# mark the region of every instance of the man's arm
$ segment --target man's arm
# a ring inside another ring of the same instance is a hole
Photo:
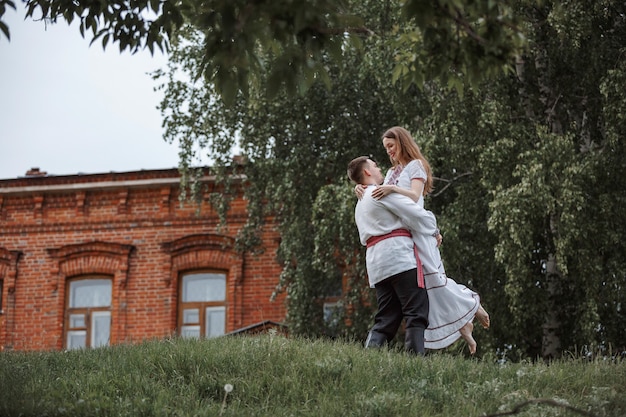
[[[415,232],[433,236],[437,231],[437,223],[434,214],[420,206],[408,197],[398,193],[393,193],[377,201],[401,219],[402,222],[410,229]]]

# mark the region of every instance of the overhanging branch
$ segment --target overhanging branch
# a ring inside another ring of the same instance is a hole
[[[447,184],[439,191],[435,193],[431,194],[431,197],[437,197],[443,193],[444,191],[461,178],[469,176],[473,174],[473,172],[468,172],[458,175],[450,180],[438,177],[433,178],[439,181],[447,182]]]

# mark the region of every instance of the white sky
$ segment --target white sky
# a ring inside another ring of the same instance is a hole
[[[162,138],[161,115],[157,108],[163,92],[155,92],[156,83],[147,73],[166,66],[166,57],[157,51],[153,58],[147,50],[133,55],[126,51],[120,54],[118,44],[109,44],[105,52],[98,41],[89,47],[90,38],[83,39],[76,24],[69,27],[64,21],[48,27],[42,21],[25,20],[21,2],[15,1],[18,11],[8,8],[2,20],[9,25],[11,41],[0,35],[0,179],[15,178],[24,175],[32,166],[53,175],[131,171],[145,169],[175,168],[178,164],[178,144],[168,144]]]

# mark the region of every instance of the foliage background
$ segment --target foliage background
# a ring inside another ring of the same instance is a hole
[[[623,2],[574,0],[565,2],[516,1],[511,4],[523,19],[528,46],[507,71],[478,84],[428,82],[400,87],[401,73],[391,71],[407,64],[407,41],[417,50],[423,40],[396,2],[350,2],[350,7],[376,35],[358,38],[345,37],[340,60],[328,54],[322,63],[329,76],[330,89],[322,82],[301,85],[300,94],[273,88],[269,73],[245,95],[239,94],[233,105],[225,105],[212,83],[194,75],[202,74],[202,32],[188,28],[176,39],[168,71],[157,75],[165,85],[165,99],[162,105],[168,139],[181,142],[181,169],[193,192],[194,160],[206,151],[217,173],[227,173],[235,147],[248,161],[241,168],[250,182],[244,191],[250,206],[249,227],[240,235],[241,248],[253,250],[259,242],[255,238],[265,215],[276,215],[282,237],[278,258],[284,267],[277,290],[288,293],[288,322],[295,335],[363,337],[371,322],[374,300],[365,285],[363,249],[358,243],[353,219],[354,196],[345,174],[347,162],[358,155],[370,155],[382,165],[389,165],[379,140],[384,129],[397,124],[409,128],[434,168],[436,189],[425,203],[436,214],[445,238],[441,248],[449,277],[478,291],[492,317],[493,329],[480,335],[481,351],[496,351],[510,357],[558,357],[566,350],[609,353],[626,349],[626,317],[623,310],[626,255],[621,238],[626,235],[624,137],[626,125],[625,69],[626,12]],[[322,304],[325,297],[337,295],[342,287],[343,320],[324,321]],[[433,56],[423,55],[411,64],[427,68]],[[227,211],[228,197],[210,196]],[[267,50],[268,67],[280,57]]]
[[[295,335],[363,338],[373,315],[373,294],[365,286],[363,254],[352,219],[354,199],[344,171],[349,159],[368,154],[382,165],[388,161],[379,142],[382,131],[397,124],[410,130],[434,168],[436,190],[427,198],[426,206],[436,213],[445,238],[441,249],[449,277],[478,291],[492,317],[493,329],[480,335],[480,351],[518,358],[555,358],[570,350],[606,354],[626,351],[626,315],[623,308],[626,262],[623,238],[626,234],[626,158],[623,139],[626,132],[626,3],[614,0],[515,0],[505,1],[422,0],[263,2],[116,0],[108,2],[45,0],[27,0],[28,17],[80,22],[80,32],[105,45],[115,42],[122,51],[171,47],[169,68],[154,75],[166,92],[162,105],[166,140],[179,142],[185,197],[209,198],[225,219],[233,189],[230,183],[232,173],[245,175],[250,217],[238,240],[239,250],[263,250],[258,234],[267,215],[277,218],[282,239],[277,256],[283,267],[277,292],[287,292],[288,324]],[[198,178],[207,159],[224,186],[222,193],[203,193]],[[323,300],[339,295],[342,303],[339,320],[324,321]],[[7,38],[11,33],[1,17],[15,2],[0,0],[0,33]],[[245,159],[233,163],[233,152],[241,153]]]

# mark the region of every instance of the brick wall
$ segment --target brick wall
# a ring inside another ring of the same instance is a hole
[[[189,204],[182,207],[178,200],[178,174],[176,169],[72,176],[36,176],[0,181],[0,281],[2,288],[0,323],[0,348],[22,350],[55,350],[64,348],[64,317],[68,279],[87,274],[101,274],[113,278],[111,343],[135,342],[151,338],[162,338],[176,333],[180,273],[205,269],[225,271],[227,279],[226,333],[267,320],[282,322],[285,316],[284,297],[269,301],[281,271],[275,259],[279,236],[269,220],[263,232],[264,252],[259,255],[237,253],[233,248],[234,238],[246,220],[245,201],[240,198],[233,203],[226,228],[219,228],[217,214],[204,199],[199,207]],[[205,178],[210,191],[216,191],[210,178]]]

